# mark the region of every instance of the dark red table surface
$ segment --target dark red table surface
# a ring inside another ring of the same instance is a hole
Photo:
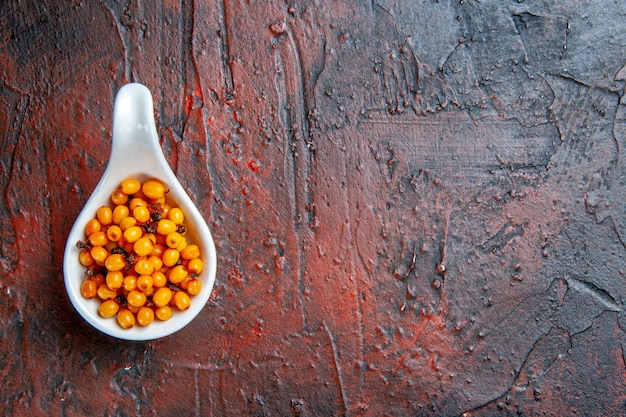
[[[6,416],[137,415],[369,416],[626,415],[624,283],[626,272],[626,107],[622,102],[626,72],[626,6],[623,2],[459,1],[208,1],[182,2],[15,0],[0,3],[0,127],[1,149],[0,342],[1,414]],[[109,154],[113,98],[126,82],[143,82],[154,95],[156,120],[165,156],[210,226],[218,252],[217,279],[211,299],[192,324],[170,337],[147,342],[128,342],[105,336],[85,323],[70,304],[63,282],[62,258],[69,229],[105,169]]]

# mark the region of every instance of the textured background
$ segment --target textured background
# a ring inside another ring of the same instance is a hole
[[[5,0],[0,3],[1,272],[0,279],[0,409],[3,415],[137,415],[370,416],[626,415],[624,280],[626,273],[626,105],[622,100],[626,78],[626,3],[610,2],[377,0],[373,1],[117,1]],[[61,266],[65,241],[74,220],[104,170],[109,156],[112,106],[117,89],[130,80],[146,84],[154,95],[156,119],[166,157],[212,229],[218,252],[218,273],[213,295],[198,318],[176,335],[152,342],[130,343],[106,337],[82,322],[66,297]]]

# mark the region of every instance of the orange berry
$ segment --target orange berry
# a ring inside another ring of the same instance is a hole
[[[198,274],[202,271],[203,267],[203,263],[201,259],[197,258],[192,259],[187,262],[187,267],[190,273],[194,274]]]
[[[110,289],[105,283],[99,285],[97,291],[97,296],[102,300],[106,300],[115,298],[117,295],[117,291]]]
[[[141,185],[140,181],[135,178],[128,178],[124,180],[123,180],[120,185],[121,190],[126,194],[131,195],[135,194],[141,189]]]
[[[123,236],[127,242],[132,243],[136,242],[138,240],[142,237],[143,233],[143,231],[141,227],[137,226],[131,226],[124,231]]]
[[[137,224],[137,220],[133,217],[132,216],[128,216],[121,219],[119,225],[122,231],[125,231],[131,227],[135,226]]]
[[[124,329],[132,328],[135,324],[135,317],[133,313],[127,309],[121,309],[117,314],[117,321],[120,326]]]
[[[122,219],[129,216],[130,212],[129,208],[125,205],[117,205],[113,210],[112,215],[112,219],[113,223],[119,225]]]
[[[149,237],[143,236],[136,240],[133,246],[133,250],[137,255],[142,256],[148,256],[152,251],[154,247],[154,243],[150,239]],[[133,227],[138,227],[137,225]],[[130,229],[126,231],[128,232],[130,230]]]
[[[198,258],[200,255],[200,250],[198,246],[194,244],[190,244],[192,245],[187,245],[181,252],[181,258],[185,260],[189,260],[194,258]]]
[[[188,294],[182,291],[179,291],[174,294],[174,302],[176,306],[179,310],[183,311],[189,308],[190,306],[190,298]]]
[[[91,255],[89,250],[85,249],[84,249],[80,251],[79,256],[79,260],[81,264],[82,265],[88,267],[94,264],[95,261]]]
[[[135,290],[137,287],[137,277],[132,275],[127,275],[126,277],[125,275],[123,282],[123,286],[124,290],[129,291]]]
[[[156,290],[152,297],[152,300],[155,306],[162,307],[168,305],[173,296],[173,293],[171,289],[167,287],[163,287]]]
[[[106,226],[111,224],[112,222],[112,210],[110,207],[106,206],[102,206],[97,210],[96,215],[98,219],[98,220],[102,226]]]
[[[83,282],[81,286],[81,293],[85,298],[90,299],[94,298],[97,294],[97,287],[96,283],[92,280],[88,279],[84,281]]]
[[[105,246],[107,245],[109,241],[105,232],[101,230],[91,234],[89,237],[89,241],[92,246]]]
[[[147,206],[139,205],[133,209],[133,216],[139,223],[143,223],[147,222],[150,218],[150,212]]]
[[[111,225],[107,228],[106,233],[106,235],[110,242],[117,242],[122,237],[123,233],[121,229],[118,225]]]
[[[178,265],[169,270],[167,276],[169,281],[174,284],[178,284],[182,282],[188,276],[188,272],[187,268],[183,265]]]
[[[167,283],[167,278],[163,272],[157,271],[152,274],[153,282],[153,288],[159,288],[164,287]]]
[[[166,219],[162,219],[157,223],[156,232],[162,235],[167,235],[172,232],[176,232],[176,225],[172,220]]]
[[[155,310],[155,315],[158,319],[162,321],[166,321],[170,319],[172,315],[172,311],[170,307],[166,305],[166,306],[159,307],[159,308]]]
[[[100,304],[98,311],[101,317],[106,318],[112,317],[118,313],[119,309],[119,305],[113,300],[107,300]]]
[[[178,207],[174,207],[169,210],[168,215],[168,219],[172,221],[174,224],[179,225],[183,223],[185,218],[184,215],[183,211],[179,208]]]
[[[187,283],[187,287],[186,290],[189,295],[196,295],[201,291],[202,285],[199,279],[190,279],[192,280]]]
[[[170,248],[176,248],[180,245],[182,240],[184,240],[184,239],[180,233],[176,232],[170,232],[166,237],[166,245]]]
[[[106,258],[105,263],[105,267],[110,271],[119,271],[123,269],[126,265],[126,261],[123,255],[121,254],[111,254]]]
[[[154,320],[155,315],[153,309],[148,307],[141,307],[137,313],[137,321],[140,325],[145,326],[151,324]]]
[[[134,197],[136,198],[131,199],[128,206],[131,211],[134,211],[135,208],[139,206],[143,206],[147,207],[148,206],[148,202],[142,198],[140,197]]]
[[[143,306],[146,303],[147,299],[146,294],[140,291],[136,290],[133,290],[128,293],[126,297],[127,301],[130,306],[139,307]]]
[[[121,189],[117,189],[112,193],[111,198],[112,203],[116,205],[123,205],[127,203],[128,199],[128,195],[124,193]]]
[[[90,219],[87,223],[85,227],[85,233],[88,237],[89,236],[95,232],[99,231],[101,230],[101,226],[100,222],[96,219]]]
[[[162,258],[163,264],[168,267],[172,267],[173,266],[177,263],[180,258],[180,252],[175,249],[169,248],[164,251]]]
[[[145,196],[152,199],[158,199],[164,197],[166,191],[163,183],[157,180],[146,180],[142,185],[142,191]]]
[[[118,271],[111,271],[109,272],[108,272],[105,279],[106,281],[106,285],[109,289],[113,290],[117,290],[121,288],[123,284],[124,276],[122,272]]]
[[[104,247],[100,246],[95,246],[91,248],[90,254],[91,256],[98,265],[104,265],[104,263],[109,254],[108,252]]]
[[[150,293],[153,287],[153,279],[151,275],[142,275],[138,277],[137,282],[137,288],[145,293]]]
[[[135,264],[134,269],[137,274],[142,275],[151,275],[154,273],[155,269],[153,263],[148,260],[148,259],[143,258],[138,260]]]

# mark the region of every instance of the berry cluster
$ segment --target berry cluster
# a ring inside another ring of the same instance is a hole
[[[162,321],[169,320],[173,314],[172,308],[182,311],[189,308],[192,296],[200,293],[201,283],[197,276],[203,269],[199,246],[187,242],[184,212],[168,203],[165,198],[167,192],[164,184],[160,180],[151,179],[141,183],[137,178],[127,178],[121,182],[120,187],[111,194],[112,207],[104,205],[98,209],[95,218],[89,220],[85,228],[86,240],[77,242],[80,263],[87,268],[81,290],[83,298],[100,300],[98,311],[102,318],[116,317],[118,324],[125,329],[131,328],[137,323],[142,326],[150,325],[156,318]]]

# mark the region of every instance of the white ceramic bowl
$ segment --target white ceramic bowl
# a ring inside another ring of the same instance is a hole
[[[100,331],[116,338],[136,341],[157,339],[173,334],[187,325],[197,316],[206,304],[212,292],[216,273],[216,256],[214,243],[209,229],[204,219],[179,182],[170,168],[162,152],[154,120],[152,96],[147,88],[141,84],[131,83],[122,87],[116,96],[113,115],[113,127],[111,156],[104,174],[76,220],[69,234],[65,250],[63,265],[65,286],[71,302],[77,311],[87,322]],[[76,242],[86,240],[85,226],[88,221],[96,216],[97,209],[104,205],[111,205],[110,198],[112,192],[119,187],[122,180],[133,176],[141,181],[151,178],[160,179],[169,190],[165,198],[182,209],[185,215],[185,223],[188,229],[187,238],[190,242],[199,246],[204,267],[198,278],[202,284],[201,293],[191,297],[191,307],[183,312],[173,308],[173,316],[168,321],[161,321],[155,318],[154,322],[144,327],[137,324],[129,329],[121,329],[115,317],[104,319],[98,315],[99,299],[85,299],[81,293],[81,286],[84,279],[86,268],[79,263],[79,250],[76,246]]]

